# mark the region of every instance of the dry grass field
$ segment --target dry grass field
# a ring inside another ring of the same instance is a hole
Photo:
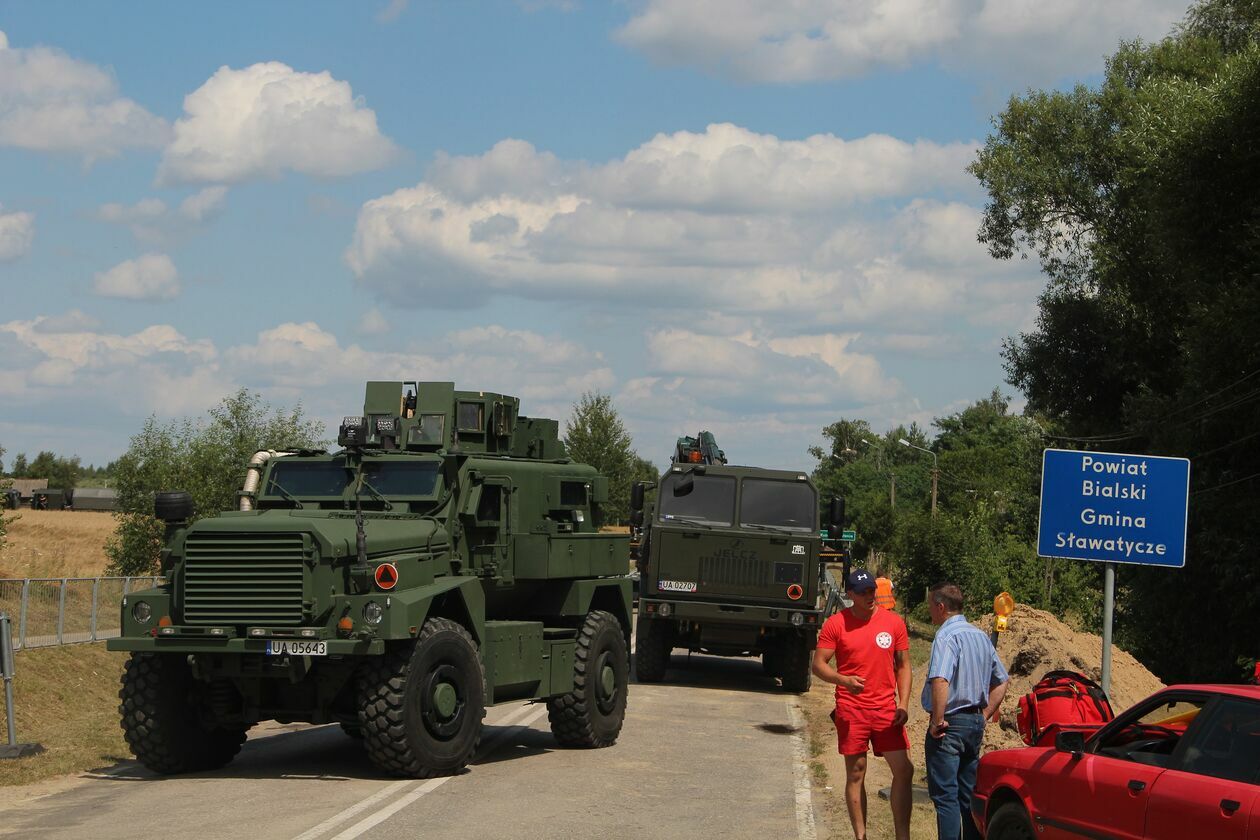
[[[104,551],[105,542],[114,530],[114,519],[110,513],[86,511],[81,512],[21,510],[13,513],[5,512],[9,525],[4,544],[0,549],[0,578],[46,577],[91,577],[103,574],[108,561]]]

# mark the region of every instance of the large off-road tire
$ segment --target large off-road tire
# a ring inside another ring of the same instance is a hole
[[[1036,834],[1024,808],[1018,802],[1008,802],[997,809],[987,823],[986,840],[1035,840]]]
[[[669,665],[672,648],[672,629],[671,622],[657,619],[641,619],[636,628],[635,663],[635,673],[639,682],[648,683],[663,681]]]
[[[198,711],[200,706],[196,693],[197,685],[184,655],[134,652],[126,664],[119,691],[121,724],[126,741],[139,761],[156,773],[171,774],[216,769],[228,763],[239,751],[246,736],[246,726],[207,727]]]
[[[812,678],[812,661],[814,641],[808,634],[798,637],[789,637],[782,640],[777,660],[781,667],[782,684],[785,691],[801,694],[809,690]]]
[[[770,645],[763,652],[761,657],[763,674],[772,678],[780,677],[781,665],[780,667],[781,651],[777,645]]]
[[[609,746],[616,742],[624,721],[628,692],[629,657],[622,625],[610,612],[592,609],[586,616],[577,636],[574,660],[574,686],[573,691],[548,699],[549,722],[554,736],[561,746],[589,748]]]
[[[413,646],[393,648],[360,671],[358,693],[359,723],[368,755],[375,764],[390,773],[417,778],[455,774],[464,768],[476,753],[484,710],[484,669],[472,636],[458,623],[441,617],[426,620]]]

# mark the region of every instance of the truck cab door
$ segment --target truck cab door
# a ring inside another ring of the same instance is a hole
[[[513,486],[510,478],[501,476],[488,476],[481,479],[469,497],[465,513],[466,531],[468,535],[473,566],[484,576],[498,578],[503,585],[511,585],[514,581],[514,557],[512,536]]]

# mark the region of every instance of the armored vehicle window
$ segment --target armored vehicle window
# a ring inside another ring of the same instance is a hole
[[[740,523],[746,525],[763,525],[812,532],[817,509],[815,491],[805,483],[745,478],[742,483],[742,491],[740,507]]]
[[[729,525],[733,522],[736,481],[732,476],[684,475],[680,473],[671,473],[664,479],[659,495],[660,520],[667,522],[673,520],[692,520],[712,525]],[[693,482],[690,491],[686,492],[684,480]],[[683,491],[683,495],[676,495],[675,490]]]
[[[298,461],[283,459],[274,463],[263,495],[282,496],[287,493],[291,496],[300,498],[323,497],[340,497],[348,484],[349,476],[344,458],[337,458],[327,461]]]
[[[480,496],[474,518],[479,521],[498,521],[500,517],[502,492],[502,487],[498,485],[487,485],[481,487]]]
[[[412,439],[419,443],[440,444],[444,443],[444,430],[445,414],[422,414],[418,426],[412,433]]]
[[[379,462],[365,461],[362,467],[366,481],[381,494],[388,497],[433,495],[437,484],[439,465],[436,461],[383,461]]]
[[[561,481],[561,495],[560,502],[561,506],[571,507],[580,507],[586,505],[586,487],[585,482],[577,481]]]
[[[484,407],[483,403],[469,402],[459,402],[458,407],[458,426],[459,430],[476,431],[484,431],[485,426],[483,413]]]

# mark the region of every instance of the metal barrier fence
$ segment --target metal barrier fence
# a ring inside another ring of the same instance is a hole
[[[87,642],[116,637],[120,634],[120,601],[130,592],[153,587],[161,583],[162,578],[157,576],[132,577],[63,578],[41,579],[0,579],[0,611],[7,612],[11,617],[13,647],[17,649]]]

